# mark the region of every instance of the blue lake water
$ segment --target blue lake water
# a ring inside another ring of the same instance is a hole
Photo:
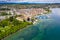
[[[5,39],[3,40],[60,40],[60,8],[53,8],[51,9],[52,11],[50,14],[42,15],[39,17],[37,17],[41,19],[35,24],[23,29],[23,30],[17,32],[13,34]],[[41,16],[42,18],[40,18]],[[44,17],[42,17],[42,16],[43,16]]]

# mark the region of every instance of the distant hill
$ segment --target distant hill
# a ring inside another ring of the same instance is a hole
[[[0,1],[0,4],[26,4],[24,5],[29,4],[60,4],[60,3],[35,3],[23,2],[17,3],[19,2],[10,2],[4,1]]]
[[[47,7],[56,8],[54,7],[60,8],[60,3],[31,3],[25,2],[21,3],[17,3],[11,2],[13,3],[5,2],[7,3],[3,2],[5,3],[0,3],[0,7],[4,7],[7,6],[9,8],[16,8],[20,9],[29,8],[43,8]]]

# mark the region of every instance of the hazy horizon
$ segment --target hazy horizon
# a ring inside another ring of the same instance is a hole
[[[60,3],[60,0],[0,0],[0,3],[25,3],[23,2],[28,3]]]

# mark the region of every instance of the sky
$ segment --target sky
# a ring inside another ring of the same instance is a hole
[[[60,3],[60,0],[0,0],[0,2],[14,2],[18,3],[23,2],[35,3]]]

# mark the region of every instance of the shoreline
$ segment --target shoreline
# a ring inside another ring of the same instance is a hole
[[[3,39],[0,40],[5,40],[7,38],[15,34],[15,33],[19,32],[31,26],[31,25],[29,25],[21,29],[20,29],[14,33],[13,33],[7,36],[7,37],[5,37]],[[33,25],[33,24],[32,24]]]
[[[34,24],[28,25],[25,27],[21,29],[20,29],[14,33],[11,34],[6,37],[5,37],[2,39],[0,40],[4,40],[13,35],[17,33],[18,32],[20,32],[25,29],[33,25],[38,24],[36,23],[40,20],[36,19],[33,23]]]
[[[20,32],[25,29],[31,27],[31,26],[36,24],[39,20],[36,21],[35,19],[35,23],[27,26],[21,29],[20,29],[14,33],[13,33],[2,39],[0,40],[5,40],[9,37],[17,33],[18,32]]]

